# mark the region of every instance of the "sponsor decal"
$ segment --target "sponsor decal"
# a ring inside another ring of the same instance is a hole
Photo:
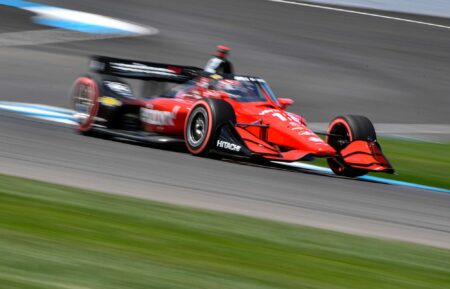
[[[260,112],[259,111],[259,115],[263,116],[269,114],[270,114],[274,117],[279,119],[280,121],[285,122],[289,121],[289,125],[294,127],[301,126],[305,126],[305,125],[297,115],[291,113],[276,109],[267,109]]]
[[[115,92],[125,96],[132,96],[132,91],[129,85],[123,83],[117,82],[107,81],[103,81],[104,84],[110,89]]]
[[[275,113],[273,113],[272,116],[275,117],[279,118],[280,120],[280,121],[284,122],[288,120],[288,119],[281,114],[282,113],[277,112]]]
[[[271,114],[272,116],[277,118],[281,121],[284,122],[288,120],[288,118],[285,117],[280,110],[274,109],[267,109],[260,112],[259,115],[263,116],[267,114]],[[290,119],[292,122],[292,118],[291,120],[289,116],[289,121]]]
[[[261,115],[262,115],[262,116],[266,114],[268,114],[273,112],[277,112],[280,110],[272,109],[267,109],[262,111],[258,114]]]
[[[112,68],[120,71],[141,73],[154,74],[165,76],[173,76],[177,73],[173,70],[165,68],[154,67],[135,62],[131,64],[113,62],[109,64]]]
[[[211,74],[211,78],[218,80],[222,79],[222,76],[221,76],[217,74],[213,74],[212,76]]]
[[[241,150],[241,146],[224,141],[220,140],[217,140],[217,144],[216,145],[217,147],[233,151],[239,152]]]
[[[312,136],[315,134],[309,130],[305,130],[300,132],[299,131],[298,135],[305,136]]]
[[[122,102],[112,97],[104,96],[100,98],[99,97],[99,101],[102,105],[109,106],[121,106],[122,104]]]
[[[141,108],[140,115],[141,121],[145,123],[153,125],[166,126],[174,126],[175,124],[175,120],[178,112],[181,107],[177,105],[174,108],[171,112],[169,111],[163,111],[145,108]]]
[[[255,82],[265,83],[265,81],[263,79],[255,77],[240,76],[236,76],[235,75],[234,80],[238,81]]]
[[[288,112],[286,112],[291,119],[291,120],[300,124],[302,124],[301,119],[296,115],[292,113]]]

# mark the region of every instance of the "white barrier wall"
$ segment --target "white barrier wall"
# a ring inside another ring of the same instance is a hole
[[[362,8],[376,9],[389,11],[433,16],[450,18],[450,0],[307,0],[305,1],[324,4],[341,5]]]

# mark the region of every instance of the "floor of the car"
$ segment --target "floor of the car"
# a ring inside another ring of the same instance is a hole
[[[95,128],[96,131],[105,135],[115,138],[119,138],[131,140],[146,143],[184,143],[184,139],[181,137],[170,136],[154,133],[142,131],[133,131],[118,129],[112,129],[102,128],[98,127],[100,128]]]

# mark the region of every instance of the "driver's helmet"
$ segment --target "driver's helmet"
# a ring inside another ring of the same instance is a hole
[[[217,46],[216,47],[216,51],[215,56],[216,56],[220,58],[226,58],[229,53],[230,49],[230,48],[224,45],[219,45]]]

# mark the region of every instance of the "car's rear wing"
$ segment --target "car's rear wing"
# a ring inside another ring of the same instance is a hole
[[[91,56],[89,63],[89,67],[91,71],[99,73],[117,76],[121,77],[138,79],[180,83],[187,81],[194,78],[202,73],[203,69],[196,67],[147,62],[135,60],[131,60],[115,58],[103,56]]]

